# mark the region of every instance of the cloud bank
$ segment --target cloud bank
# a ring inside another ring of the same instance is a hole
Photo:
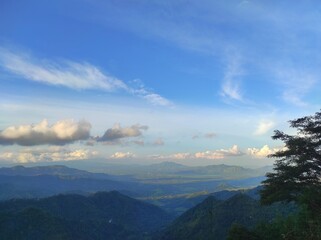
[[[65,161],[82,160],[89,159],[93,157],[98,155],[98,151],[91,151],[87,149],[80,149],[70,150],[65,148],[57,147],[53,147],[48,149],[43,150],[25,149],[21,151],[17,152],[6,152],[0,153],[0,160],[14,162],[19,163],[42,162],[50,162]]]
[[[0,132],[0,145],[11,145],[15,144],[23,146],[30,146],[50,144],[53,145],[63,145],[74,142],[80,140],[84,140],[88,139],[90,135],[91,125],[89,122],[83,121],[76,122],[72,120],[65,120],[59,121],[52,125],[49,125],[46,119],[35,125],[29,125],[11,126],[5,129]]]
[[[159,159],[172,159],[176,160],[189,159],[206,159],[210,160],[223,159],[227,157],[234,157],[241,156],[245,155],[238,147],[237,145],[233,145],[231,148],[227,149],[211,150],[213,151],[208,150],[208,151],[192,153],[177,153],[169,155],[163,156],[165,155],[155,155],[151,157],[153,157]]]

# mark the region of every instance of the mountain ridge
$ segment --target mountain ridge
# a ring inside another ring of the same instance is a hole
[[[151,204],[136,200],[115,191],[109,192],[98,192],[87,197],[75,194],[63,194],[41,199],[16,199],[0,202],[0,235],[5,239],[6,236],[14,236],[20,232],[35,233],[45,236],[48,229],[53,229],[45,224],[43,228],[32,224],[32,221],[39,222],[39,217],[43,218],[50,223],[54,224],[55,231],[50,232],[50,234],[61,235],[65,237],[61,239],[126,239],[130,236],[134,239],[145,239],[146,236],[168,224],[174,218],[163,210]],[[20,227],[18,232],[15,225],[12,225],[15,221]],[[30,221],[25,228],[20,222],[25,222]],[[25,239],[22,235],[13,239]],[[48,235],[46,237],[42,239],[48,239]]]

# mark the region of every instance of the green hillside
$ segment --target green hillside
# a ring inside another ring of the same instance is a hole
[[[160,239],[165,240],[180,240],[187,239],[191,240],[195,239],[210,240],[210,239],[221,240],[226,239],[228,231],[233,223],[237,223],[251,228],[261,221],[270,221],[278,215],[285,215],[294,210],[294,206],[290,205],[284,205],[278,204],[266,207],[261,207],[258,201],[244,194],[238,194],[224,201],[215,199],[217,198],[211,196],[195,207],[189,210],[174,221],[172,225],[162,233]]]
[[[157,207],[128,197],[117,192],[102,192],[86,197],[79,195],[60,195],[48,198],[41,199],[21,200],[12,200],[0,203],[0,233],[1,239],[116,239],[148,239],[151,233],[162,228],[171,221],[171,217],[164,211]]]

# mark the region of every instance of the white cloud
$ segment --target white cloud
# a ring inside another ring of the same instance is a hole
[[[80,140],[84,140],[89,138],[91,128],[91,124],[85,121],[76,122],[72,120],[65,120],[59,121],[52,125],[49,125],[46,119],[35,125],[28,125],[12,126],[5,129],[0,132],[0,145],[9,145],[16,144],[24,146],[44,145],[45,144],[62,145]]]
[[[222,87],[222,96],[227,97],[234,100],[242,101],[242,96],[239,85],[237,82],[233,82],[233,80],[231,79],[227,80],[225,80]]]
[[[0,49],[0,61],[2,66],[9,71],[28,80],[39,82],[51,85],[58,85],[74,89],[102,89],[106,91],[111,91],[119,89],[127,89],[126,84],[117,78],[104,74],[96,67],[87,63],[81,63],[69,61],[56,62],[45,60],[39,60],[27,55],[18,54],[8,50]]]
[[[98,138],[97,141],[104,142],[112,142],[114,143],[123,138],[136,137],[140,136],[142,135],[142,131],[146,131],[148,128],[148,126],[140,125],[139,124],[133,125],[129,127],[121,127],[120,124],[117,123],[111,128],[106,131],[103,136]]]
[[[233,145],[230,149],[223,149],[211,151],[199,152],[195,153],[195,158],[210,159],[222,159],[227,157],[236,156],[240,156],[244,155],[244,153],[240,151],[237,145]]]
[[[152,104],[162,106],[170,106],[173,104],[170,101],[163,97],[158,94],[154,93],[149,93],[142,97],[145,99],[152,103]]]
[[[265,158],[269,155],[276,153],[277,151],[284,150],[284,147],[272,148],[272,149],[267,145],[265,145],[261,148],[248,148],[247,150],[247,154],[253,157],[258,158]]]
[[[238,54],[234,54],[230,55],[229,53],[227,67],[225,71],[224,76],[221,92],[222,96],[228,99],[239,101],[244,101],[240,87],[239,79],[244,73],[244,72],[241,66],[241,60],[239,55]]]
[[[190,153],[176,153],[171,155],[167,157],[164,158],[178,159],[176,160],[185,159],[189,159],[194,158],[194,155]]]
[[[116,159],[121,159],[132,158],[136,157],[134,156],[136,155],[130,152],[116,152],[110,156],[111,158]]]
[[[51,61],[46,59],[42,60],[36,59],[30,55],[18,53],[0,47],[0,65],[5,69],[13,74],[28,80],[50,85],[62,86],[78,90],[86,90],[91,89],[110,92],[113,91],[122,90],[134,95],[142,98],[154,105],[165,106],[169,106],[173,104],[170,101],[154,92],[146,89],[145,87],[138,89],[130,87],[123,81],[113,76],[104,73],[97,67],[85,62],[77,62],[65,60],[61,61]]]
[[[151,90],[147,89],[141,81],[142,80],[136,79],[135,80],[131,82],[133,83],[137,86],[133,87],[131,87],[129,91],[134,95],[144,99],[151,103],[151,104],[161,106],[173,106],[173,103],[167,99],[156,93],[155,93]]]
[[[260,121],[254,133],[254,135],[262,135],[266,133],[270,130],[275,126],[275,123],[273,121],[269,120],[263,120],[261,121]]]
[[[245,154],[241,151],[240,151],[237,145],[233,145],[232,147],[228,149],[210,150],[202,152],[190,153],[177,153],[169,155],[157,155],[151,156],[158,159],[173,159],[177,160],[188,159],[205,159],[212,160],[219,159],[223,159],[227,157],[231,157],[242,156]]]
[[[78,160],[82,160],[89,159],[98,155],[98,151],[91,151],[87,149],[80,149],[70,150],[65,148],[57,147],[56,148],[40,149],[25,149],[20,151],[14,152],[6,152],[0,153],[0,160],[5,161],[17,163],[43,162],[69,161]]]

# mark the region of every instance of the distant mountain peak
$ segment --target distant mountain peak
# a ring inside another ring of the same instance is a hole
[[[26,167],[22,165],[17,165],[13,167],[11,168],[13,169],[26,169]],[[7,167],[6,169],[8,169]]]
[[[185,165],[174,162],[168,161],[163,161],[165,162],[157,163],[158,164],[153,164],[153,166],[158,166],[156,165],[161,166],[168,166],[168,167],[172,166],[176,167],[178,166],[182,167],[186,167]]]

